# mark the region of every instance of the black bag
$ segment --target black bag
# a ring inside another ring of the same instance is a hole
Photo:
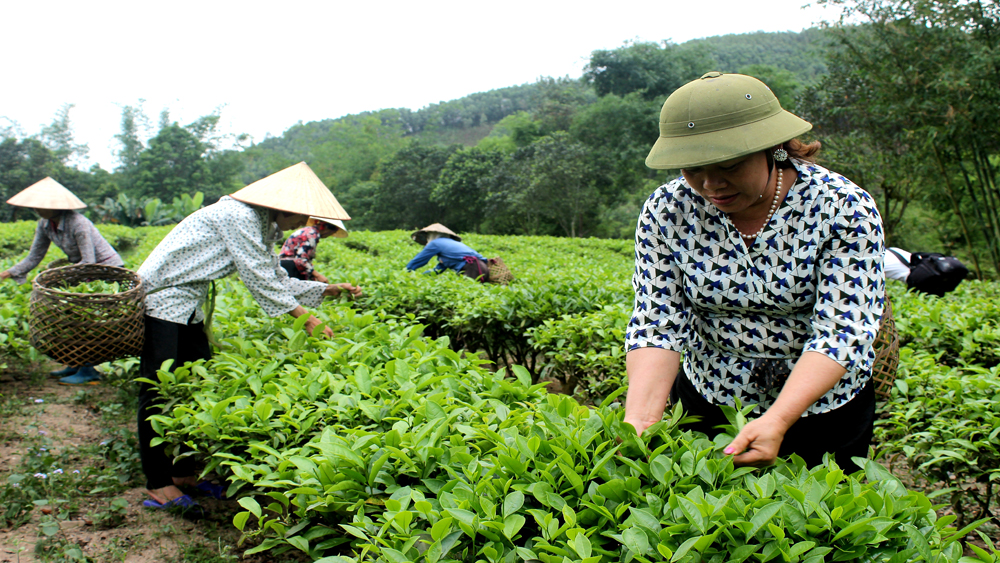
[[[909,287],[918,291],[938,296],[942,296],[946,293],[954,290],[968,275],[968,268],[955,257],[945,256],[939,253],[912,253],[909,263],[898,253],[890,249],[903,263],[909,266],[910,270],[906,282]]]

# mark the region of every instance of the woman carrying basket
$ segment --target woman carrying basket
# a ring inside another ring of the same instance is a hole
[[[636,229],[635,308],[626,334],[628,387],[625,418],[640,433],[661,419],[669,396],[681,402],[686,412],[702,418],[693,428],[712,436],[727,422],[720,405],[755,404],[755,416],[725,449],[737,465],[764,466],[793,453],[816,466],[829,451],[846,472],[856,468],[851,456],[867,456],[876,406],[872,381],[873,347],[884,305],[882,220],[870,195],[847,179],[812,162],[820,143],[804,144],[795,139],[812,125],[784,110],[764,83],[747,76],[712,72],[678,89],[664,103],[660,118],[660,135],[645,162],[653,169],[680,169],[682,176],[658,188],[646,202]]]
[[[120,267],[124,264],[117,252],[102,236],[90,220],[75,210],[86,208],[85,204],[69,190],[49,176],[15,195],[6,202],[11,205],[32,208],[40,217],[31,248],[27,257],[6,271],[0,273],[0,280],[11,278],[20,283],[26,283],[28,273],[39,265],[47,253],[50,243],[53,243],[65,253],[70,262],[77,264],[96,264]],[[50,374],[60,378],[59,383],[65,385],[97,385],[101,376],[91,365],[68,367]]]
[[[209,358],[212,352],[204,326],[201,305],[205,303],[213,282],[235,272],[264,311],[272,317],[288,314],[294,317],[309,315],[305,328],[312,333],[321,322],[302,306],[318,307],[325,296],[338,296],[345,293],[353,298],[361,295],[361,289],[348,283],[334,284],[291,279],[279,264],[272,245],[281,231],[302,227],[310,215],[333,219],[350,219],[337,200],[306,164],[302,162],[252,184],[190,215],[175,227],[152,252],[137,272],[147,285],[144,349],[140,359],[140,376],[156,382],[156,373],[165,361],[172,360],[175,367],[189,361]],[[151,384],[141,382],[138,405],[138,434],[142,467],[147,479],[147,493],[152,498],[143,504],[152,508],[180,508],[197,517],[201,508],[178,488],[197,484],[192,458],[187,456],[173,463],[162,445],[153,448],[151,441],[157,436],[148,417],[160,413],[158,392]],[[330,328],[324,328],[324,335],[333,336]]]

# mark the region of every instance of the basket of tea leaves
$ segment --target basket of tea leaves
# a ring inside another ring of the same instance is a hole
[[[34,280],[29,307],[30,341],[36,349],[63,364],[74,366],[97,364],[125,357],[140,355],[143,346],[145,289],[141,278],[133,272],[124,268],[91,264],[83,264],[52,268],[38,274]]]

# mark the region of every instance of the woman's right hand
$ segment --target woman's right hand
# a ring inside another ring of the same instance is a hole
[[[305,323],[304,328],[310,335],[316,336],[315,330],[322,322],[316,317],[311,315]],[[331,328],[325,326],[322,333],[328,338],[332,338],[334,334]]]
[[[652,347],[630,350],[626,356],[626,367],[629,387],[626,396],[623,422],[631,424],[640,436],[648,428],[662,419],[680,364],[680,352]]]
[[[0,272],[0,280],[2,280],[12,278],[12,275],[8,272],[10,271],[2,271],[4,272]]]
[[[629,417],[627,413],[626,416],[623,420],[623,422],[630,424],[635,428],[637,435],[641,436],[646,429],[654,424],[661,419],[653,420],[653,421]]]

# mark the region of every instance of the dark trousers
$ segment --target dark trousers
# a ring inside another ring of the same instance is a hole
[[[839,467],[849,474],[861,468],[852,461],[852,457],[867,457],[872,438],[875,413],[874,384],[871,380],[850,402],[834,410],[801,418],[786,433],[779,451],[779,456],[784,457],[797,454],[811,467],[821,464],[824,453],[833,453]],[[719,406],[710,403],[700,395],[682,372],[677,378],[671,396],[673,401],[680,400],[687,414],[701,416],[701,421],[689,424],[685,428],[702,432],[712,437],[721,432],[716,426],[728,424],[726,417]]]
[[[288,274],[290,278],[308,281],[306,277],[300,272],[296,266],[294,261],[290,260],[281,260],[279,264]]]
[[[186,362],[211,358],[212,351],[202,323],[183,325],[146,316],[144,344],[140,362],[140,375],[153,381],[158,381],[156,373],[164,361],[174,359],[172,369]],[[159,489],[173,484],[172,477],[187,477],[195,474],[194,460],[190,457],[184,457],[175,464],[167,454],[164,444],[154,447],[149,444],[157,435],[148,419],[152,415],[161,414],[158,392],[149,383],[140,383],[138,402],[138,438],[142,468],[147,480],[146,489]]]
[[[489,282],[489,268],[487,262],[479,259],[474,256],[465,256],[466,265],[463,268],[463,274],[466,276],[481,282]]]

